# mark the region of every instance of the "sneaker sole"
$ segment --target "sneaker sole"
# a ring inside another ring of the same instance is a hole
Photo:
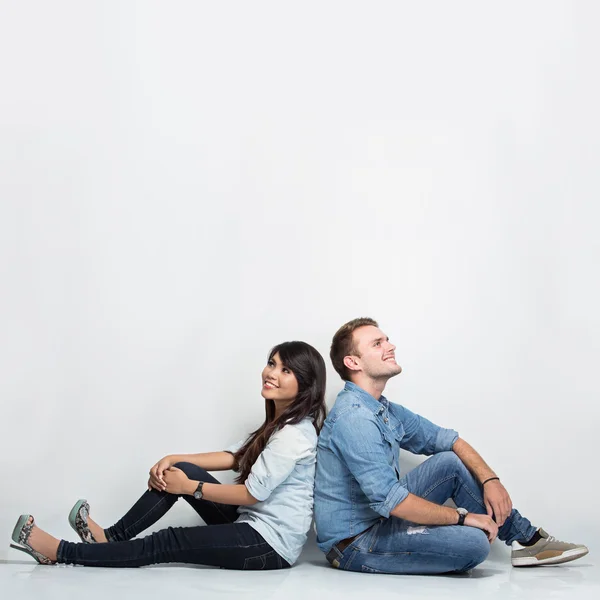
[[[520,567],[521,566],[533,566],[559,564],[569,562],[587,555],[589,551],[587,548],[578,548],[563,552],[561,555],[540,560],[536,556],[515,558],[511,560],[512,566]]]

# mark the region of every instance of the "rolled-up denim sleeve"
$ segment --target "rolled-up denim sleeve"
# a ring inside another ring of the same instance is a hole
[[[398,405],[394,407],[400,411],[400,417],[404,430],[404,435],[400,444],[400,448],[410,451],[411,453],[429,455],[451,450],[459,435],[455,430],[442,428],[423,417],[414,413],[405,407]]]
[[[255,462],[245,483],[249,493],[260,502],[266,500],[277,486],[281,484],[292,472],[297,462],[312,455],[314,457],[316,453],[316,440],[309,440],[300,429],[292,425],[287,425],[272,436],[267,445]]]
[[[390,452],[389,443],[385,441],[372,415],[357,410],[353,410],[341,416],[335,423],[332,438],[332,445],[345,463],[354,478],[369,501],[369,507],[387,519],[393,509],[408,496],[409,492],[399,481],[394,468],[389,462]]]

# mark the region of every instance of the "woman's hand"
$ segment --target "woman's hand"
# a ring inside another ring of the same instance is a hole
[[[151,468],[149,473],[150,477],[148,483],[148,490],[155,489],[158,491],[165,491],[164,472],[174,464],[175,462],[171,456],[166,456],[160,460]]]
[[[171,467],[164,471],[163,478],[165,486],[164,491],[171,494],[189,494],[190,490],[190,480],[182,470],[175,467]]]

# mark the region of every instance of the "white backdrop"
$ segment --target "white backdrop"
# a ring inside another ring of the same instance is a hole
[[[65,517],[76,498],[87,497],[98,520],[107,527],[143,492],[148,468],[165,453],[219,450],[263,422],[259,375],[270,347],[283,340],[304,339],[327,355],[331,336],[343,322],[357,316],[374,316],[396,344],[404,373],[389,384],[387,396],[443,425],[456,428],[500,474],[521,511],[557,536],[594,545],[599,526],[595,506],[599,489],[597,451],[600,339],[598,257],[600,100],[598,73],[600,7],[595,1],[421,2],[93,2],[0,2],[0,276],[0,367],[1,435],[0,557],[6,558],[10,532],[19,513],[31,511],[50,532],[73,539]],[[342,384],[328,361],[330,405]],[[191,511],[179,507],[167,522],[193,523]]]

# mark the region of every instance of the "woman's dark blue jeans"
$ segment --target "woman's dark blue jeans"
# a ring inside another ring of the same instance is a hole
[[[104,531],[110,543],[73,543],[61,540],[58,549],[58,563],[105,567],[136,567],[158,563],[176,562],[215,566],[231,569],[263,570],[285,568],[291,566],[247,523],[234,523],[238,516],[236,506],[195,499],[189,495],[176,495],[154,490],[145,492],[124,517]],[[177,501],[180,497],[184,498],[205,522],[206,526],[167,528],[140,539],[132,539],[160,519]],[[190,463],[183,462],[176,465],[192,480],[220,483],[203,469]]]

